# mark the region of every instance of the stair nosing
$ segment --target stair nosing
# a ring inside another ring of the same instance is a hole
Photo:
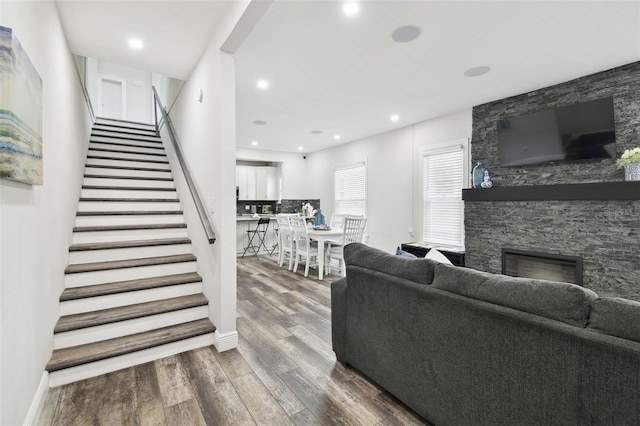
[[[182,237],[178,238],[151,239],[143,240],[119,241],[111,242],[89,243],[73,244],[69,247],[69,252],[80,252],[100,250],[106,250],[126,248],[132,248],[149,247],[171,245],[191,244],[191,240],[187,237]]]
[[[163,229],[188,228],[186,223],[167,223],[165,224],[157,224],[123,225],[94,226],[77,226],[73,228],[73,232],[80,232],[78,233],[87,232],[119,231],[140,230]]]
[[[128,354],[186,339],[215,332],[216,328],[210,320],[206,318],[144,332],[73,347],[54,350],[51,358],[46,367],[47,371],[51,372]],[[73,359],[64,359],[64,354],[69,354],[82,349],[95,352]],[[108,350],[102,350],[96,354],[96,350],[106,346]],[[183,330],[189,325],[194,328],[188,331]],[[56,360],[56,355],[63,359]]]
[[[76,217],[81,216],[85,217],[90,216],[127,216],[162,215],[182,215],[184,211],[180,210],[171,210],[167,211],[98,211],[76,212]]]
[[[146,302],[137,303],[133,304],[75,314],[61,316],[56,324],[54,328],[54,334],[89,328],[104,325],[141,318],[203,306],[208,305],[208,299],[201,293],[196,294],[179,296]]]
[[[202,282],[202,277],[196,272],[187,272],[189,273],[176,274],[122,281],[67,288],[63,291],[60,297],[60,302],[71,301],[111,295],[166,287],[193,283]]]
[[[131,124],[146,126],[154,126],[155,128],[155,124],[150,123],[146,123],[129,120],[119,119],[104,117],[96,117],[94,122],[93,125],[102,125],[113,126],[110,124],[99,123],[98,120],[103,120],[112,121]],[[112,125],[115,127],[125,127],[127,126]]]
[[[152,257],[138,258],[123,260],[69,264],[65,270],[66,275],[78,273],[94,272],[119,269],[126,269],[138,267],[152,266],[196,261],[195,255],[191,254],[181,254],[179,255],[160,256]]]

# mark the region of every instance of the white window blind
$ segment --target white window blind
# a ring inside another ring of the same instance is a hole
[[[335,214],[346,214],[366,216],[366,168],[364,162],[358,162],[347,165],[336,167],[334,174],[334,206]]]
[[[463,164],[464,160],[462,145],[436,151],[426,152],[423,159],[423,241],[429,245],[449,247],[456,249],[464,249],[463,201],[461,197],[464,177]]]

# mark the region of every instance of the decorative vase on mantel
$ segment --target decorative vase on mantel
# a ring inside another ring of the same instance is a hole
[[[624,166],[625,172],[625,181],[640,181],[640,163],[632,163]]]
[[[479,161],[473,169],[472,174],[472,180],[473,188],[481,188],[482,182],[483,184],[486,168],[483,163],[480,162]]]

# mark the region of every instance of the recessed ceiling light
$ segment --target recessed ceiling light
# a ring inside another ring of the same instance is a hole
[[[474,77],[483,75],[489,72],[490,71],[490,67],[486,66],[477,66],[469,69],[464,72],[464,75],[468,77]]]
[[[267,123],[266,121],[262,120],[255,120],[251,122],[255,125],[266,125]]]
[[[312,130],[310,133],[314,135],[318,135],[323,133],[323,131],[319,130]]]
[[[139,39],[135,38],[132,38],[128,40],[128,42],[129,46],[133,49],[138,50],[142,49],[144,47],[144,43]]]
[[[399,115],[395,114],[394,114],[390,116],[390,120],[394,122],[397,122],[399,119]]]
[[[257,141],[253,141],[252,140],[251,145],[256,146],[258,145],[258,142]]]
[[[348,1],[343,4],[343,11],[346,16],[354,16],[358,13],[360,9],[360,5],[357,2],[353,1]]]
[[[338,134],[334,135],[334,140],[338,140],[342,137]]]
[[[404,43],[412,41],[418,38],[421,34],[421,30],[419,27],[411,25],[406,25],[398,28],[394,30],[391,34],[391,39],[398,43]]]
[[[297,149],[300,151],[304,150],[303,149],[302,145],[301,147],[300,145]]]
[[[258,80],[257,83],[257,87],[262,90],[264,90],[268,88],[269,86],[269,82],[266,80]]]

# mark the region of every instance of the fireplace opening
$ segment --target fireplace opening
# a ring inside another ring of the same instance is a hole
[[[583,266],[581,257],[543,253],[503,248],[502,251],[502,274],[517,277],[522,277],[571,283],[575,284],[582,285],[583,281]]]

